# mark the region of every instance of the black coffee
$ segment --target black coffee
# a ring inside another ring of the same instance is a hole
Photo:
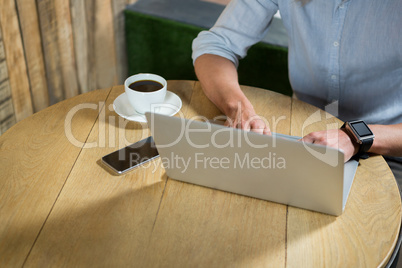
[[[159,90],[164,87],[163,86],[162,84],[156,81],[148,80],[142,80],[131,83],[129,86],[129,88],[135,91],[144,92],[151,92]]]

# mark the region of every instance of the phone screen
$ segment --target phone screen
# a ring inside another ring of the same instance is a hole
[[[152,136],[147,138],[121,149],[102,157],[102,162],[104,163],[116,172],[120,174],[124,173],[130,170],[159,156],[159,154],[157,150]]]

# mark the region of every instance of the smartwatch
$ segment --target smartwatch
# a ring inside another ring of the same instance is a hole
[[[357,156],[364,159],[368,158],[367,152],[371,147],[373,143],[375,137],[373,133],[367,125],[363,120],[356,120],[352,121],[346,122],[342,125],[341,129],[344,129],[355,142],[359,144],[359,149],[357,154],[355,155]]]

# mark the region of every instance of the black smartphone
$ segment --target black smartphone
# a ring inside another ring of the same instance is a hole
[[[159,156],[159,154],[157,150],[152,136],[149,137],[126,147],[111,153],[102,157],[102,162],[118,174],[122,174],[139,166]]]

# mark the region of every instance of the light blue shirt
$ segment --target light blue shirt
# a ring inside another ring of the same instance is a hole
[[[343,120],[361,119],[371,124],[389,124],[402,123],[402,0],[236,0],[232,0],[213,27],[208,31],[202,31],[193,43],[193,60],[205,53],[223,56],[238,64],[239,59],[246,56],[248,48],[259,41],[265,36],[273,16],[279,8],[284,25],[287,30],[289,42],[289,51],[288,58],[290,82],[297,97],[322,109],[327,105],[337,100],[338,113],[336,116]]]

